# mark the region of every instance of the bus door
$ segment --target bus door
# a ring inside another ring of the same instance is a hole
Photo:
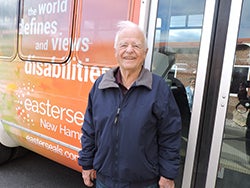
[[[219,182],[231,178],[226,176],[230,174],[229,167],[224,165],[223,160],[219,160],[223,136],[224,126],[233,119],[233,113],[238,114],[237,110],[229,106],[227,116],[225,116],[229,97],[229,104],[231,105],[231,96],[228,89],[231,81],[231,73],[233,69],[234,55],[234,49],[248,48],[244,45],[240,45],[236,47],[238,25],[240,18],[241,7],[242,1],[234,0],[192,0],[188,1],[180,0],[158,0],[156,1],[151,1],[149,20],[147,26],[148,30],[149,53],[145,62],[145,66],[157,74],[163,77],[169,85],[173,92],[182,116],[182,134],[181,161],[180,175],[176,182],[176,187],[188,188],[193,187],[207,187],[211,188],[215,187],[215,180],[220,177]],[[249,22],[243,17],[242,24],[247,23],[242,26],[246,39],[249,32]],[[226,142],[231,142],[229,148],[239,149],[237,143],[228,138]],[[236,169],[236,173],[240,173],[238,181],[247,174]],[[236,126],[237,133],[247,128]],[[245,0],[243,8],[249,6],[249,0]],[[229,160],[234,161],[233,156],[227,155]],[[225,151],[222,146],[222,153],[221,157],[224,157]],[[246,158],[246,155],[244,148],[240,149]],[[242,63],[242,57],[238,57],[238,61]],[[230,129],[230,134],[234,134],[234,130]],[[248,13],[243,11],[246,18]],[[250,53],[245,52],[248,58]],[[228,149],[228,144],[223,143]],[[232,100],[237,101],[235,96]],[[237,49],[237,53],[242,54]],[[250,170],[249,165],[246,169]]]
[[[250,187],[250,116],[249,112],[250,106],[250,73],[250,23],[249,19],[250,15],[249,10],[250,4],[250,0],[238,1],[237,0],[231,2],[227,33],[225,45],[225,51],[223,55],[223,64],[221,76],[218,80],[220,83],[213,134],[206,181],[206,188],[214,187],[219,188],[225,187],[228,188],[233,188],[237,187],[246,188]],[[236,27],[238,23],[240,27]]]

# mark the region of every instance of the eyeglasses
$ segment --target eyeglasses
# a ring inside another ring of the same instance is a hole
[[[144,48],[145,47],[141,44],[133,43],[132,44],[126,43],[119,43],[118,46],[119,49],[124,50],[128,48],[130,45],[132,49],[135,50],[143,50]]]

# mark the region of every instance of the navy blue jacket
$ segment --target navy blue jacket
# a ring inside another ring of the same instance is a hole
[[[162,176],[173,179],[178,175],[179,162],[180,158],[179,155],[181,135],[181,119],[179,111],[171,90],[163,79],[143,68],[139,77],[124,96],[114,78],[115,67],[97,79],[90,92],[82,130],[83,134],[81,139],[82,149],[79,153],[78,163],[85,170],[94,168],[101,177],[106,177],[118,182],[145,182],[156,178]]]

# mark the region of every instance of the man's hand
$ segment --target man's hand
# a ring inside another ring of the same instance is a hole
[[[93,169],[89,170],[82,170],[82,177],[84,181],[84,184],[89,187],[91,187],[95,184],[93,184],[93,180],[96,179],[96,171]]]
[[[161,176],[159,182],[159,187],[162,188],[175,188],[175,185],[174,180],[171,180]]]

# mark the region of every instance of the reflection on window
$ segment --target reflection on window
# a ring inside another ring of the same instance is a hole
[[[158,42],[166,41],[167,40],[170,42],[196,42],[200,41],[201,34],[202,28],[203,14],[192,14],[194,15],[172,16],[170,18],[170,23],[169,28],[165,25],[163,25],[163,21],[162,18],[157,18],[156,27],[156,31],[155,35],[156,39],[154,39]]]
[[[234,96],[237,96],[239,89],[240,83],[241,83],[248,80],[249,76],[249,67],[247,66],[238,66],[236,65],[233,70],[231,84],[230,90],[230,94],[237,94]]]
[[[62,63],[68,59],[70,52],[71,48],[72,36],[72,27],[73,13],[74,1],[58,1],[54,2],[50,0],[39,0],[35,1],[31,0],[24,0],[22,6],[19,27],[19,54],[22,59],[27,60],[31,60]]]
[[[17,36],[17,23],[18,5],[18,1],[16,0],[10,0],[8,1],[4,0],[0,0],[0,42],[0,58],[8,59],[12,59],[15,55],[16,54]]]
[[[156,27],[157,28],[161,28],[162,26],[162,19],[161,18],[157,18]]]
[[[188,18],[188,25],[186,26],[191,27],[202,27],[203,15],[189,15]]]
[[[170,28],[174,28],[175,27],[176,28],[181,27],[185,27],[186,25],[186,16],[171,16],[170,24]]]
[[[239,32],[239,38],[247,38],[249,39],[250,37],[250,31],[249,33],[250,27],[250,13],[249,9],[250,5],[250,0],[245,0],[244,2],[243,0],[243,5],[242,9],[241,20],[240,24],[241,26]],[[247,42],[250,43],[249,40]]]
[[[170,28],[174,29],[177,28],[184,28],[184,27],[188,29],[188,28],[197,27],[201,28],[202,26],[203,16],[202,14],[198,14],[196,15],[189,15],[175,16],[171,16],[170,21]]]
[[[77,57],[81,64],[89,64],[102,65],[109,66],[116,65],[114,54],[114,42],[115,34],[117,30],[116,24],[121,20],[125,20],[129,18],[128,12],[129,6],[129,1],[127,0],[122,1],[112,0],[83,0],[81,19],[80,32],[80,38],[85,38],[86,42],[84,50],[77,51]]]
[[[200,41],[201,31],[201,29],[177,29],[173,30],[170,30],[169,33],[169,42],[193,42]]]
[[[182,0],[173,1],[175,0],[159,0],[158,4],[157,21],[155,31],[155,39],[151,70],[165,79],[171,88],[175,97],[180,110],[182,121],[182,142],[180,154],[181,154],[181,158],[180,179],[176,181],[176,187],[181,187],[181,182],[186,152],[189,130],[190,117],[191,115],[185,87],[190,86],[190,80],[195,79],[198,62],[199,49],[202,27],[203,16],[204,12],[205,0],[192,0],[187,2]]]

